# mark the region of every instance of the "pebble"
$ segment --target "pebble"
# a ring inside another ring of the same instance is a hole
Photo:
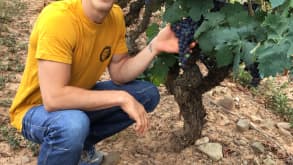
[[[281,135],[282,133],[282,135],[291,137],[292,135],[290,132],[285,129],[281,127],[279,127],[279,131]]]
[[[279,128],[282,128],[288,130],[292,127],[290,123],[286,122],[280,122],[275,125]]]
[[[265,149],[265,148],[262,143],[258,142],[253,142],[251,146],[255,152],[260,153],[264,153]]]
[[[27,164],[28,163],[31,161],[29,157],[27,156],[23,156],[22,159],[21,159],[23,164]]]
[[[203,137],[201,138],[197,140],[196,139],[195,145],[201,145],[209,142],[209,138],[207,137]]]
[[[227,95],[225,95],[223,99],[218,100],[217,103],[218,104],[229,110],[232,110],[234,106],[234,100],[231,96]]]
[[[199,150],[207,155],[214,161],[218,161],[222,159],[223,158],[222,145],[218,143],[205,143],[207,144],[203,144],[199,146],[198,147]]]
[[[270,158],[267,158],[263,161],[264,165],[276,165],[276,162]]]
[[[272,130],[274,127],[275,129],[275,122],[271,120],[265,120],[261,123],[261,127],[264,128]]]
[[[250,126],[250,121],[247,119],[242,119],[238,120],[238,121],[236,125],[238,131],[243,132],[248,130]]]

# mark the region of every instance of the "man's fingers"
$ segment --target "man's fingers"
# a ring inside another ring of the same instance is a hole
[[[149,122],[147,118],[147,114],[146,112],[142,112],[139,116],[138,118],[140,119],[136,120],[136,125],[135,129],[138,134],[141,135],[145,134],[148,129],[149,125]]]
[[[143,115],[144,123],[143,130],[143,134],[145,134],[147,132],[148,128],[148,120],[145,112]]]
[[[136,124],[136,131],[139,135],[140,134],[143,132],[143,128],[144,122],[142,117],[141,116],[140,114],[138,121],[137,119]]]
[[[136,121],[135,130],[136,132],[140,132],[141,128],[142,125],[140,120],[138,120]]]
[[[145,127],[145,121],[142,113],[140,117],[141,117],[142,124],[141,125],[140,131],[140,135],[142,135],[144,131]]]

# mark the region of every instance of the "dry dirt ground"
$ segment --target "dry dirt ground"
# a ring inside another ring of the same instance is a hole
[[[169,94],[163,86],[159,86],[161,97],[160,103],[154,112],[150,114],[151,128],[145,136],[141,137],[137,136],[131,127],[120,133],[101,142],[96,145],[97,149],[107,152],[116,151],[120,153],[121,159],[118,165],[176,165],[237,164],[259,164],[272,165],[293,164],[293,161],[289,154],[293,154],[293,143],[292,128],[288,128],[287,132],[281,131],[276,127],[276,123],[284,122],[284,119],[266,109],[263,100],[259,97],[254,97],[248,89],[236,84],[227,78],[222,84],[204,95],[204,103],[207,113],[207,120],[202,133],[202,137],[207,137],[209,142],[221,144],[222,148],[223,158],[218,161],[214,161],[207,155],[199,151],[197,145],[193,145],[186,148],[177,154],[171,150],[172,145],[169,140],[174,132],[181,130],[184,122],[180,119],[178,106],[174,100],[173,96]],[[0,54],[2,66],[10,65],[5,71],[1,70],[1,76],[5,78],[5,85],[0,92],[0,98],[1,102],[0,113],[1,132],[0,137],[0,165],[33,165],[37,163],[37,158],[33,153],[28,142],[21,139],[20,148],[14,150],[10,144],[14,144],[12,136],[4,137],[6,130],[10,131],[7,114],[10,101],[13,98],[21,77],[21,72],[14,68],[18,63],[11,64],[11,61],[18,59],[20,63],[24,64],[26,49],[18,49],[15,51],[9,51],[9,46],[1,44]],[[27,9],[19,13],[14,17],[12,22],[7,27],[7,31],[4,35],[12,34],[16,40],[16,46],[28,44],[29,32],[36,17],[43,5],[43,1],[29,0],[22,1],[27,5]],[[255,126],[243,132],[238,131],[236,125],[239,119],[247,119]],[[226,98],[230,99],[233,105],[231,109],[224,107],[221,100]],[[286,90],[288,94],[289,101],[292,102],[293,84],[289,84]],[[258,152],[252,146],[253,142],[258,142],[262,144],[264,150]],[[275,82],[283,82],[287,81],[286,77],[278,77]],[[107,80],[107,74],[102,78]]]

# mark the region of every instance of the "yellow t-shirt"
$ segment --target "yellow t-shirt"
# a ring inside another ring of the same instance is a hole
[[[42,104],[42,100],[40,90],[38,79],[38,71],[37,60],[40,59],[64,63],[71,64],[71,79],[69,85],[87,89],[93,87],[107,67],[111,59],[112,55],[127,53],[128,50],[126,45],[125,38],[126,29],[122,9],[115,4],[109,14],[101,24],[97,24],[93,22],[85,15],[81,5],[81,0],[65,0],[52,3],[43,9],[35,23],[30,38],[27,61],[20,85],[11,107],[9,111],[10,115],[11,124],[21,132],[22,126],[22,120],[27,111],[34,106]]]

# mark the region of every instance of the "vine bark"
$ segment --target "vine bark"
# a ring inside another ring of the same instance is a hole
[[[196,65],[197,55],[198,51],[196,51],[190,58],[187,65],[183,70],[182,74],[178,66],[175,66],[170,70],[166,84],[168,91],[175,96],[175,99],[178,104],[180,108],[180,113],[184,119],[184,123],[183,130],[177,134],[175,132],[171,138],[172,147],[174,151],[178,152],[190,145],[194,144],[195,140],[201,137],[201,132],[205,122],[206,111],[203,105],[202,98],[203,94],[207,91],[216,86],[221,82],[228,76],[229,72],[229,68],[223,68],[209,71],[208,75],[204,77],[203,76],[198,65]]]

